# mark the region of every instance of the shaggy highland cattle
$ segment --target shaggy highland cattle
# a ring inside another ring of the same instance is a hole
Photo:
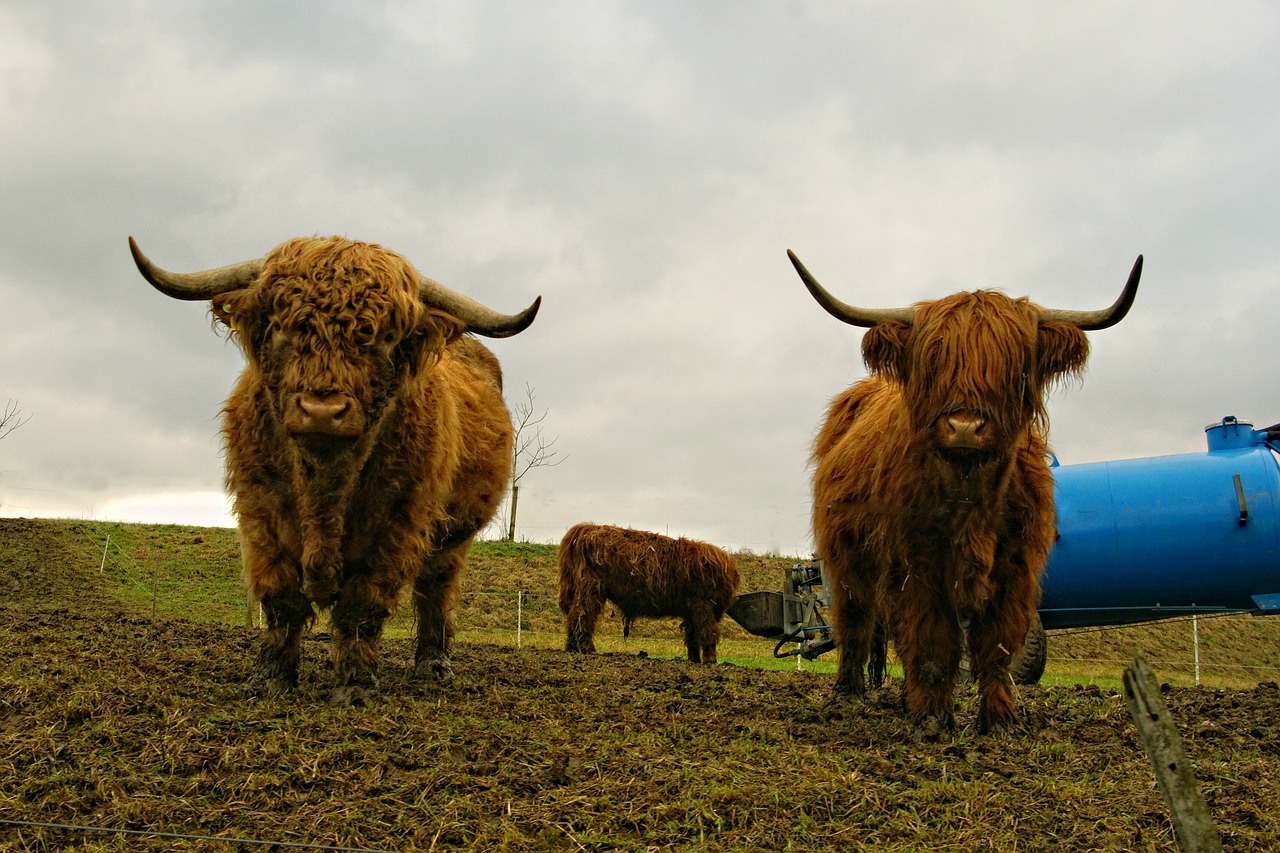
[[[1143,261],[1140,255],[1119,300],[1103,311],[1058,311],[992,291],[966,292],[900,309],[857,309],[830,296],[790,251],[791,261],[816,301],[841,321],[868,329],[862,341],[862,355],[871,375],[834,398],[813,448],[813,524],[818,556],[826,562],[832,587],[832,615],[839,659],[833,699],[861,698],[867,689],[863,673],[882,617],[904,667],[904,700],[917,737],[938,737],[954,728],[953,692],[967,625],[971,664],[980,694],[978,730],[987,734],[1009,729],[1017,719],[1008,663],[1022,645],[1040,600],[1040,580],[1055,533],[1054,484],[1048,464],[1046,394],[1054,380],[1081,374],[1090,349],[1084,332],[1108,328],[1123,319],[1135,297]]]
[[[158,268],[129,240],[135,262],[144,277],[161,292],[176,299],[209,301],[215,319],[229,328],[248,363],[225,405],[223,426],[228,490],[233,496],[247,588],[265,612],[266,629],[248,685],[256,692],[274,696],[296,687],[302,637],[319,608],[331,608],[334,704],[362,703],[377,686],[378,640],[385,622],[410,580],[417,617],[416,677],[445,678],[452,674],[448,653],[460,571],[474,536],[490,520],[505,488],[511,467],[512,425],[501,392],[501,372],[496,356],[466,332],[497,338],[517,334],[533,322],[541,298],[520,314],[502,315],[419,274],[405,258],[378,246],[335,237],[286,241],[263,258],[197,273],[173,273]]]
[[[594,627],[607,600],[613,602],[620,610],[628,630],[634,618],[680,617],[690,662],[715,664],[720,620],[734,601],[740,580],[734,557],[715,546],[682,538],[674,539],[653,533],[604,525],[577,524],[568,531],[559,545],[560,609],[566,616],[567,652],[594,653]]]

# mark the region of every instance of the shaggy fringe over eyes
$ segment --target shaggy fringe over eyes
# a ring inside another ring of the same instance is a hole
[[[869,368],[901,383],[907,390],[913,409],[927,422],[950,410],[973,407],[1005,423],[1020,421],[1026,411],[1039,428],[1047,429],[1046,391],[1053,382],[1081,375],[1088,355],[1088,340],[1082,331],[1068,324],[1039,325],[1039,307],[1025,298],[1012,299],[994,290],[959,293],[933,302],[917,303],[914,324],[884,323],[872,328],[864,338],[863,351]]]
[[[402,256],[376,245],[331,237],[318,239],[298,238],[279,245],[267,258],[262,275],[263,295],[274,320],[286,328],[304,329],[310,334],[318,334],[360,346],[370,346],[378,335],[393,330],[401,338],[415,328],[420,310],[417,270]],[[316,318],[323,318],[325,323],[317,324]]]

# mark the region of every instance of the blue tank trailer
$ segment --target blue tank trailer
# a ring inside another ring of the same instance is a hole
[[[1032,627],[1025,650],[1035,659],[1026,665],[1024,684],[1037,680],[1044,666],[1044,630],[1130,624],[1196,614],[1232,612],[1280,614],[1280,466],[1277,462],[1280,424],[1260,430],[1230,415],[1206,428],[1207,452],[1069,465],[1052,462],[1056,493],[1058,536],[1045,569],[1039,624]],[[741,595],[727,613],[750,633],[776,640],[774,656],[812,659],[834,648],[832,633],[822,614],[830,602],[824,568],[817,562],[796,564],[786,575],[783,592],[754,592]]]
[[[1045,629],[1128,624],[1197,613],[1246,612],[1269,614],[1280,612],[1280,469],[1274,451],[1280,436],[1280,424],[1259,430],[1233,416],[1206,427],[1207,452],[1052,467],[1056,489],[1058,536],[1046,568],[1040,614]]]

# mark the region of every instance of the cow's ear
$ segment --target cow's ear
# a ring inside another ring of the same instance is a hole
[[[418,332],[432,341],[440,341],[442,346],[454,342],[466,329],[465,323],[452,315],[433,309],[425,309],[418,323]]]
[[[258,331],[261,326],[258,294],[256,290],[242,289],[218,295],[211,300],[210,309],[215,322],[227,327],[240,341],[257,343],[256,339]]]
[[[452,315],[433,309],[423,309],[413,332],[402,343],[414,351],[409,357],[409,362],[419,370],[430,369],[446,346],[459,338],[465,330],[465,323]]]
[[[907,381],[908,367],[908,342],[912,330],[910,325],[896,321],[885,321],[872,326],[864,335],[862,343],[862,351],[865,364],[871,372],[888,376],[903,382]]]
[[[1072,324],[1052,323],[1039,325],[1037,340],[1037,366],[1040,377],[1046,381],[1058,376],[1077,374],[1083,370],[1089,354],[1089,341],[1082,329]]]

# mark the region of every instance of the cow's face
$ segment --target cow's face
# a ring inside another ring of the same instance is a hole
[[[870,370],[901,382],[914,434],[923,437],[948,458],[965,464],[1012,451],[1033,423],[1047,429],[1044,396],[1051,381],[1082,371],[1089,352],[1085,332],[1110,328],[1125,318],[1135,299],[1144,261],[1140,254],[1118,299],[1106,309],[1088,311],[1045,308],[992,291],[964,293],[906,308],[866,308],[844,303],[826,290],[790,250],[787,255],[813,298],[830,314],[845,323],[869,329],[863,340],[863,355]]]
[[[461,333],[464,324],[449,315],[424,306],[419,297],[417,273],[405,259],[393,252],[336,238],[322,240],[300,239],[283,244],[265,258],[262,271],[251,287],[221,295],[211,303],[216,317],[232,329],[252,365],[259,371],[276,420],[299,447],[313,454],[338,453],[378,427],[401,385],[417,380],[434,365],[444,347]]]
[[[972,461],[1011,450],[1032,422],[1045,423],[1044,398],[1049,384],[1056,378],[1080,372],[1088,356],[1088,340],[1076,325],[1039,322],[1042,309],[1025,299],[1014,299],[995,291],[976,291],[916,305],[913,322],[888,321],[875,324],[863,338],[863,355],[869,370],[896,378],[902,385],[915,433],[928,436],[931,445],[949,459]]]

